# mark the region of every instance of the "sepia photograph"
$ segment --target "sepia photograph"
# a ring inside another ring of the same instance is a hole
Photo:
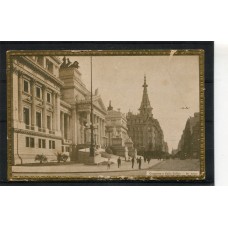
[[[203,180],[205,176],[205,147],[204,50],[193,49],[189,50],[140,50],[80,51],[76,50],[68,51],[7,51],[7,92],[8,112],[7,117],[8,143],[8,180],[15,180],[134,180]]]

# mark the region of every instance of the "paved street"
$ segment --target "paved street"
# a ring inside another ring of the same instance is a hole
[[[31,173],[39,175],[44,174],[68,173],[79,173],[79,175],[81,175],[85,173],[108,173],[115,172],[113,173],[120,172],[132,171],[134,172],[138,170],[139,168],[137,163],[135,160],[134,168],[132,168],[132,163],[123,161],[120,168],[118,168],[117,164],[112,164],[109,170],[106,165],[87,165],[75,163],[57,165],[53,165],[47,166],[49,165],[39,166],[13,166],[12,169],[13,173],[22,174],[28,173],[29,176]],[[148,162],[145,163],[142,159],[142,162],[141,169],[148,169],[156,164],[161,162],[161,160],[153,159],[152,159],[148,165]]]
[[[109,170],[106,165],[95,166],[91,166],[80,164],[57,165],[55,166],[13,166],[13,172],[15,176],[73,176],[71,177],[83,176],[87,177],[92,176],[96,177],[101,176],[106,176],[104,177],[113,176],[141,176],[146,175],[146,171],[150,170],[157,171],[199,171],[199,160],[195,159],[179,160],[180,159],[172,160],[173,159],[163,161],[155,159],[152,159],[149,164],[142,162],[141,170],[138,169],[138,165],[136,162],[133,170],[131,166],[131,162],[122,162],[121,168],[118,168],[116,163],[111,165]]]
[[[199,171],[200,169],[200,161],[197,159],[190,159],[182,160],[176,159],[174,160],[170,159],[162,162],[153,166],[151,170],[158,171]]]

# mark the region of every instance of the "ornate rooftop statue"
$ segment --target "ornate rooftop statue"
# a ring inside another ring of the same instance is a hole
[[[63,62],[60,67],[61,68],[66,68],[70,67],[78,69],[79,68],[79,64],[78,61],[74,61],[73,64],[71,62],[69,58],[66,59],[65,55],[63,58]]]
[[[77,69],[79,68],[79,64],[78,61],[74,61],[72,65],[69,66],[72,67],[73,67]]]

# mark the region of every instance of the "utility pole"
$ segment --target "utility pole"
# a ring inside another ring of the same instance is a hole
[[[94,155],[94,147],[93,143],[94,145],[93,140],[94,142],[93,133],[94,129],[93,122],[93,93],[92,78],[92,55],[90,60],[91,64],[91,109],[90,118],[91,126],[90,124],[91,134],[91,138],[90,153],[90,157],[94,157],[95,153]]]

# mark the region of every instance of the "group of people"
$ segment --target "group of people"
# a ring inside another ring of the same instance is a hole
[[[141,157],[138,157],[135,159],[133,156],[131,160],[132,164],[132,169],[133,169],[135,164],[135,160],[136,160],[138,165],[139,169],[141,169],[142,159]]]
[[[135,165],[135,161],[137,162],[139,170],[140,168],[141,170],[142,162],[142,157],[137,157],[135,160],[135,157],[132,157],[131,161],[132,165],[132,169],[133,169]],[[121,166],[121,161],[122,163],[121,158],[122,157],[118,157],[117,162],[118,168],[122,167]],[[109,170],[111,166],[111,161],[109,157],[107,164],[107,169]]]

